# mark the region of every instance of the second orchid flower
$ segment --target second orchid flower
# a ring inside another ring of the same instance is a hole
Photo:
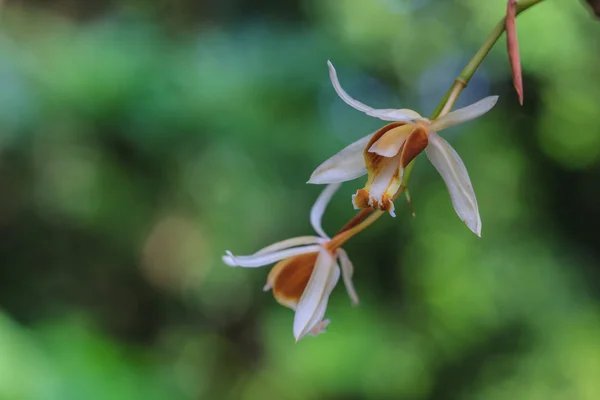
[[[302,236],[289,239],[270,245],[249,256],[237,256],[228,251],[222,259],[226,265],[252,268],[265,266],[277,262],[270,272],[264,290],[272,290],[275,299],[281,304],[294,310],[295,314],[293,329],[294,336],[297,341],[308,335],[316,335],[323,332],[329,323],[329,319],[324,319],[329,297],[341,275],[352,304],[358,304],[358,297],[352,281],[354,267],[346,252],[330,239],[321,226],[321,220],[327,206],[340,184],[333,184],[326,187],[316,201],[311,210],[310,217],[311,224],[318,236]]]

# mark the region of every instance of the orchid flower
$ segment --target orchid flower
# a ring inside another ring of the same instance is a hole
[[[463,123],[485,114],[496,104],[498,96],[487,97],[469,106],[451,112],[437,119],[432,121],[409,109],[375,109],[366,105],[351,97],[341,86],[338,80],[336,70],[328,60],[330,79],[337,94],[348,105],[370,116],[392,122],[377,131],[351,144],[323,163],[314,171],[308,183],[320,184],[349,181],[368,173],[368,178],[365,188],[357,191],[352,199],[355,209],[370,207],[387,211],[394,217],[393,197],[401,186],[404,170],[411,161],[424,150],[431,162],[442,177],[448,189],[454,208],[460,219],[464,221],[470,230],[481,237],[481,224],[476,197],[468,174],[463,162],[454,149],[436,133],[443,129]]]
[[[353,304],[358,304],[358,298],[352,282],[353,266],[346,252],[340,248],[331,248],[327,246],[331,240],[324,231],[321,224],[322,217],[328,204],[341,184],[337,183],[327,186],[317,199],[311,210],[310,217],[311,224],[318,236],[304,236],[287,239],[264,248],[249,256],[235,256],[229,251],[222,258],[226,265],[254,268],[268,265],[277,262],[270,272],[264,290],[272,290],[275,298],[279,303],[295,311],[293,333],[297,342],[307,334],[316,335],[324,332],[329,320],[324,318],[329,297],[342,274],[346,289]]]

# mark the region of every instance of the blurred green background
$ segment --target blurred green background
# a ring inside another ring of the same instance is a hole
[[[476,238],[454,214],[444,183],[424,156],[418,159],[410,188],[417,217],[413,219],[403,199],[397,201],[397,219],[386,216],[345,246],[356,266],[355,281],[362,305],[352,308],[341,284],[333,293],[327,315],[333,320],[326,334],[294,344],[291,313],[261,291],[269,269],[229,268],[219,260],[226,249],[242,255],[281,239],[312,233],[307,214],[321,188],[304,184],[316,166],[344,146],[383,125],[338,100],[329,82],[325,60],[335,63],[343,86],[355,97],[374,107],[407,107],[429,115],[461,69],[505,11],[505,0],[222,0],[218,1],[6,0],[0,10],[0,400],[197,399],[600,399],[600,126],[598,122],[600,95],[600,27],[581,1],[548,0],[524,14],[517,22],[524,69],[525,106],[517,105],[502,37],[459,101],[460,107],[489,94],[500,94],[499,105],[483,118],[443,133],[465,160],[477,193],[483,220],[483,238]],[[332,234],[354,215],[349,196],[365,183],[362,178],[344,185],[325,216],[324,227]]]

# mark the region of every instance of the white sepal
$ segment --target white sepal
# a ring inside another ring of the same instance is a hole
[[[478,206],[474,191],[466,168],[462,160],[450,144],[434,132],[429,132],[429,143],[426,149],[427,156],[435,167],[442,177],[447,187],[455,210],[460,219],[465,222],[469,229],[479,236],[481,236],[482,225],[478,209]]]
[[[296,247],[269,253],[264,253],[247,256],[234,256],[230,251],[226,251],[227,255],[222,257],[223,262],[230,266],[252,267],[250,268],[265,266],[276,262],[286,258],[292,257],[297,255],[310,253],[319,251],[322,247],[318,245],[311,245],[307,246]]]
[[[340,248],[338,251],[338,256],[341,266],[342,276],[346,289],[351,300],[354,306],[359,304],[359,299],[356,291],[354,287],[352,279],[354,271],[353,265],[346,251]]]
[[[363,154],[364,151],[373,134],[370,134],[349,145],[318,166],[311,176],[307,183],[314,184],[326,184],[343,182],[355,179],[366,174],[367,172]]]
[[[319,236],[302,236],[284,240],[270,245],[263,248],[252,254],[254,256],[273,252],[293,247],[306,245],[317,244],[322,244],[326,242],[326,240]]]
[[[439,132],[440,130],[466,122],[476,118],[488,112],[497,102],[499,96],[489,96],[466,107],[453,111],[438,119],[432,122],[428,129],[434,132]]]
[[[340,276],[340,270],[333,256],[327,250],[322,249],[317,258],[313,271],[305,289],[298,303],[296,310],[293,327],[293,333],[297,342],[309,333],[321,323],[324,317],[329,297]]]
[[[334,88],[339,97],[347,104],[354,108],[367,114],[367,115],[381,119],[385,121],[409,121],[422,118],[419,114],[412,110],[406,109],[375,109],[366,105],[350,96],[342,87],[337,76],[336,70],[330,61],[327,61],[331,81]]]
[[[310,216],[310,221],[312,226],[316,233],[320,235],[322,238],[329,239],[322,227],[322,217],[328,204],[335,193],[341,185],[340,183],[335,183],[327,186],[321,193],[318,197],[311,209]]]

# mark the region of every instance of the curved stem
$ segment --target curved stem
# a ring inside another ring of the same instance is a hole
[[[455,80],[454,84],[449,91],[447,96],[448,98],[443,107],[436,117],[438,118],[447,114],[452,108],[455,102],[462,91],[466,87],[468,83],[463,79],[458,76]]]
[[[344,232],[349,230],[357,225],[366,219],[374,210],[375,209],[369,208],[365,208],[367,209],[363,209],[359,212],[345,225],[340,229],[336,235],[336,236],[339,235]]]
[[[376,210],[372,208],[368,208],[362,210],[341,229],[326,246],[331,250],[340,247],[345,242],[353,236],[365,229],[369,226],[385,213],[380,210]],[[392,201],[394,201],[407,189],[406,186],[401,185],[400,187],[393,197]]]
[[[377,220],[380,216],[384,214],[384,211],[380,210],[369,209],[372,210],[369,216],[357,225],[342,232],[337,234],[334,238],[326,244],[326,248],[331,251],[332,251],[338,248],[348,240],[352,237],[360,232],[365,229]]]

